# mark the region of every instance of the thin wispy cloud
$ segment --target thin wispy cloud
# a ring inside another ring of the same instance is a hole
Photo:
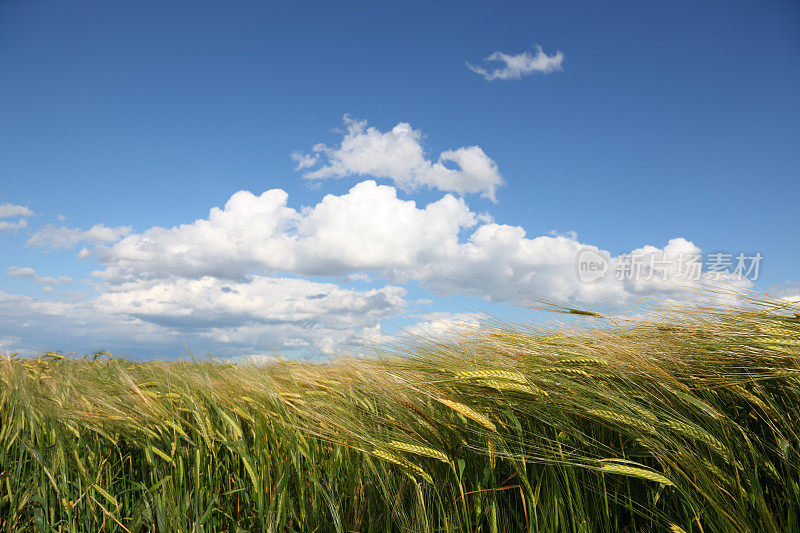
[[[536,73],[547,74],[554,71],[561,70],[564,57],[563,53],[559,51],[552,55],[546,54],[538,44],[535,48],[535,55],[528,51],[513,55],[497,51],[485,58],[484,62],[496,62],[501,65],[488,68],[467,63],[467,67],[474,72],[482,76],[490,82],[496,79],[507,80],[518,80],[525,76]]]
[[[28,207],[9,203],[0,204],[0,218],[7,218],[19,216],[20,217],[25,217],[30,216],[34,214]]]
[[[39,275],[32,267],[18,267],[12,266],[6,268],[6,275],[10,277],[27,279],[41,285],[62,285],[72,283],[72,279],[66,276],[52,277]]]
[[[26,220],[22,219],[12,222],[4,220],[0,220],[0,232],[14,232],[20,229],[26,228],[28,224]]]
[[[64,250],[73,248],[82,243],[107,244],[114,243],[132,231],[131,226],[109,227],[99,223],[87,230],[77,228],[57,227],[50,225],[46,226],[40,230],[27,241],[26,246],[51,250],[60,249]]]
[[[0,204],[0,232],[15,232],[20,229],[27,227],[28,223],[26,218],[35,214],[35,213],[25,206],[8,203]],[[16,218],[16,220],[6,220],[10,218]]]

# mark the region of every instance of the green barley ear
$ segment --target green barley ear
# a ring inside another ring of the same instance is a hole
[[[569,314],[573,314],[581,316],[597,317],[602,318],[607,318],[605,315],[595,312],[578,309],[572,308],[568,309]]]
[[[542,396],[549,396],[548,392],[540,388],[529,384],[522,384],[515,382],[504,381],[500,380],[482,379],[476,381],[481,385],[501,391],[509,391]]]
[[[437,401],[449,407],[465,417],[474,421],[493,432],[497,432],[496,426],[494,424],[489,418],[479,413],[465,405],[454,401],[442,398],[437,398]]]
[[[393,448],[399,450],[440,460],[445,463],[449,463],[450,460],[446,454],[438,450],[425,446],[399,441],[392,441],[387,444]]]
[[[375,448],[370,453],[374,456],[385,461],[392,463],[412,471],[417,474],[430,484],[434,483],[431,477],[427,472],[417,465],[409,461],[381,449]]]
[[[674,483],[668,478],[662,474],[645,468],[643,465],[629,461],[614,459],[601,460],[600,469],[605,472],[618,474],[655,482],[674,487]],[[606,462],[609,461],[625,461],[624,463],[616,462]]]
[[[456,379],[494,379],[511,381],[522,384],[526,384],[527,380],[523,374],[513,371],[486,369],[488,370],[478,370],[458,371],[453,374]]]
[[[646,433],[655,434],[656,430],[654,426],[646,422],[640,418],[635,417],[609,410],[595,409],[587,409],[586,412],[602,419],[636,429],[639,429]]]

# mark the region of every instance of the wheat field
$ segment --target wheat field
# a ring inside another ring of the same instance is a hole
[[[370,356],[341,358],[324,364],[278,361],[262,366],[213,362],[134,362],[110,357],[10,356],[0,359],[0,529],[4,531],[474,531],[590,532],[595,531],[800,532],[800,306],[775,300],[750,298],[745,306],[676,309],[646,318],[611,321],[598,313],[566,308],[560,310],[588,323],[559,330],[487,320],[481,329],[441,338],[416,338],[376,349]]]

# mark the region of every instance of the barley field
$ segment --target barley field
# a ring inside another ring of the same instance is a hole
[[[598,313],[568,308],[555,309],[587,323],[555,330],[488,319],[482,328],[442,338],[417,338],[378,348],[369,356],[343,358],[324,364],[278,361],[262,366],[213,362],[133,362],[112,357],[8,356],[0,360],[0,531],[230,531],[373,531],[572,532],[615,531],[730,532],[800,532],[800,306],[752,297],[737,308],[676,308],[645,318],[610,321]]]

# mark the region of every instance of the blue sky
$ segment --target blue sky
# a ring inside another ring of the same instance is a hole
[[[232,356],[274,350],[301,355],[352,346],[348,331],[391,331],[391,323],[446,324],[463,304],[498,312],[536,296],[595,303],[664,291],[646,284],[608,284],[600,292],[576,284],[571,253],[589,245],[609,261],[646,246],[669,250],[763,254],[758,286],[792,292],[799,277],[800,247],[795,231],[800,181],[800,8],[795,2],[549,3],[405,3],[401,6],[366,2],[277,6],[256,2],[69,2],[0,2],[0,205],[25,206],[33,213],[3,217],[0,338],[7,350],[121,351],[134,356],[176,355],[186,348]],[[186,229],[154,238],[147,230],[193,224],[243,190],[258,196],[273,188],[287,193],[288,219],[260,206],[233,211],[210,239]],[[504,65],[483,59],[495,52],[551,60],[561,53],[557,66],[490,82],[466,64],[489,69]],[[384,162],[374,147],[393,138],[401,147],[423,150],[419,166]],[[242,219],[256,227],[281,219],[280,235],[254,232],[247,250],[225,248]],[[371,207],[382,219],[364,241],[343,232],[340,220],[358,220]],[[296,298],[310,302],[327,293],[329,303],[296,316]],[[465,222],[417,241],[413,238],[460,215]],[[416,251],[404,262],[392,257],[389,241]],[[243,299],[206,307],[226,287]],[[292,153],[318,157],[316,165],[298,169]],[[470,147],[481,169],[471,173],[461,166]],[[449,195],[454,203],[430,214],[423,209]],[[306,217],[328,195],[342,200]],[[267,314],[243,304],[255,300],[276,308]],[[319,168],[329,168],[327,179],[303,178]],[[286,236],[294,248],[282,256],[277,248]],[[158,249],[143,260],[143,238]],[[359,251],[345,251],[342,244],[359,242]],[[349,138],[362,152],[344,149]]]

